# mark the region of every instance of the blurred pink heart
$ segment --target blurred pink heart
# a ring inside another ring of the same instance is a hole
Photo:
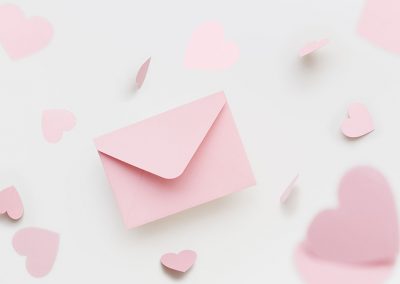
[[[299,245],[295,252],[294,261],[302,279],[309,284],[338,284],[342,283],[363,284],[383,284],[388,278],[393,270],[394,264],[392,263],[376,265],[345,265],[337,263],[334,263],[320,259],[307,252],[303,245]]]
[[[362,12],[360,20],[358,24],[358,33],[371,42],[391,52],[400,53],[400,35],[399,31],[400,21],[400,1],[396,0],[366,0],[365,6]]]
[[[303,57],[314,52],[315,51],[325,46],[329,43],[329,40],[327,39],[320,39],[322,40],[315,41],[308,43],[304,46],[302,48],[299,52],[299,56],[302,57]]]
[[[4,214],[7,213],[7,214],[11,219],[16,220],[20,219],[23,215],[24,210],[22,202],[20,197],[15,187],[12,186],[5,189],[0,192],[0,214]]]
[[[352,138],[357,138],[367,134],[373,131],[374,127],[372,119],[370,114],[365,106],[359,103],[354,103],[349,106],[348,111],[348,118],[346,118],[341,127],[342,133],[346,136]]]
[[[318,214],[309,227],[305,247],[312,254],[322,259],[341,263],[362,264],[387,263],[393,262],[398,254],[399,246],[399,238],[397,212],[393,196],[389,185],[384,176],[378,171],[370,167],[356,167],[348,172],[342,179],[339,188],[339,208],[334,210],[327,210]]]
[[[58,252],[59,242],[59,234],[46,230],[38,228],[26,228],[19,231],[14,235],[13,242],[13,246],[17,253],[23,256],[26,256],[26,268],[31,275],[35,277],[42,277],[49,273],[51,270],[55,261]]]
[[[73,113],[66,110],[58,109],[53,109],[51,110],[47,110],[43,111],[42,116],[42,131],[45,138],[48,142],[52,143],[56,143],[60,141],[63,135],[63,131],[68,131],[74,128],[76,121],[75,117]]]
[[[209,22],[202,25],[195,30],[189,42],[186,53],[184,63],[187,68],[194,69],[225,69],[231,67],[237,60],[239,56],[239,48],[234,43],[226,41],[224,38],[224,31],[222,25],[216,22]]]
[[[197,256],[195,252],[190,250],[184,250],[178,254],[172,253],[168,253],[163,255],[161,259],[161,263],[165,266],[173,270],[181,272],[185,272],[191,268],[195,261]]]
[[[38,51],[47,46],[51,39],[53,34],[53,30],[50,24],[46,19],[39,17],[26,18],[21,10],[18,6],[9,4],[0,5],[0,43],[8,54],[13,59],[19,59],[30,55]]]
[[[144,81],[146,77],[151,60],[151,57],[144,62],[140,68],[137,73],[136,80],[136,88],[139,89],[140,89],[143,84]]]

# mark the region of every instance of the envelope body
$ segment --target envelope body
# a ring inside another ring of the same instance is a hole
[[[133,228],[227,195],[255,184],[255,179],[224,94],[220,92],[198,100],[104,135],[95,139],[95,144],[110,184],[115,196],[125,224],[127,228]]]

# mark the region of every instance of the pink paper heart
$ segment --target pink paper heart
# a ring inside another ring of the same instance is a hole
[[[5,189],[0,192],[0,214],[4,214],[7,213],[7,214],[11,219],[16,220],[20,219],[23,215],[24,210],[22,202],[17,190],[12,186]]]
[[[384,176],[378,171],[370,167],[356,167],[348,172],[343,178],[339,187],[339,198],[340,208],[333,210],[326,210],[316,216],[309,228],[305,245],[309,252],[322,259],[344,263],[364,264],[385,263],[393,262],[398,254],[399,244],[398,222],[396,209],[393,196],[389,185]]]
[[[299,52],[299,56],[302,57],[303,57],[314,52],[315,51],[325,46],[329,43],[329,40],[327,39],[322,39],[320,40],[319,40],[308,43],[304,46],[302,48]]]
[[[28,272],[35,277],[43,277],[51,271],[57,255],[59,246],[59,234],[46,230],[38,228],[25,228],[16,233],[13,238],[13,246],[17,253],[23,256],[26,256],[26,267]]]
[[[346,118],[341,127],[342,133],[346,136],[352,138],[357,138],[367,134],[373,131],[374,127],[372,119],[367,109],[363,104],[358,103],[354,103],[349,106],[348,111],[348,118]]]
[[[345,265],[322,260],[308,253],[303,245],[299,245],[295,252],[294,261],[302,279],[309,284],[338,284],[342,283],[345,284],[349,283],[356,284],[380,284],[385,282],[389,277],[394,267],[393,263],[389,264],[373,265]]]
[[[151,60],[151,57],[144,62],[138,71],[136,78],[136,88],[139,89],[140,89],[143,84],[144,81],[146,77]]]
[[[165,266],[173,270],[181,272],[185,272],[191,268],[195,261],[197,257],[196,253],[194,251],[188,250],[184,250],[178,254],[172,253],[168,253],[163,255],[161,259],[161,263]]]
[[[366,3],[361,15],[358,25],[358,33],[371,42],[391,52],[400,53],[400,36],[398,27],[400,26],[400,2],[397,0],[365,0]]]
[[[73,113],[66,110],[58,109],[53,109],[51,110],[47,110],[43,111],[42,116],[42,131],[45,138],[48,142],[52,143],[56,143],[60,141],[63,135],[63,131],[68,131],[74,128],[76,121],[75,117]]]
[[[209,22],[202,25],[195,30],[189,42],[186,53],[184,63],[187,68],[194,69],[225,69],[231,67],[237,60],[239,56],[239,48],[234,43],[226,41],[224,38],[224,31],[222,25],[216,22]]]
[[[47,46],[51,39],[53,34],[53,30],[50,24],[46,19],[39,17],[26,18],[21,10],[18,6],[9,4],[0,5],[0,43],[8,54],[13,59],[19,59],[30,55],[38,51]]]

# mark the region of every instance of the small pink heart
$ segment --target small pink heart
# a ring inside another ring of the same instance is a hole
[[[145,61],[139,69],[136,76],[136,88],[139,89],[140,89],[143,84],[146,77],[151,60],[151,57]]]
[[[397,212],[393,196],[389,185],[384,176],[378,171],[369,167],[356,167],[347,173],[343,178],[339,187],[339,196],[340,208],[333,210],[326,210],[316,216],[309,228],[305,245],[309,252],[322,259],[344,263],[362,264],[383,263],[389,263],[394,261],[398,253],[399,247],[399,238]]]
[[[358,103],[354,103],[349,106],[348,111],[348,118],[346,118],[341,127],[342,133],[346,136],[350,138],[357,138],[367,134],[373,131],[374,127],[372,119],[367,109],[363,104]]]
[[[168,253],[163,255],[161,259],[161,263],[165,266],[173,270],[181,272],[185,272],[191,268],[195,261],[197,257],[196,253],[194,251],[188,250],[184,250],[178,254],[172,253]]]
[[[222,25],[216,22],[209,22],[202,25],[195,30],[189,42],[186,53],[184,63],[187,68],[194,69],[226,69],[233,65],[237,60],[239,56],[239,48],[232,42],[225,41],[224,36],[224,31]]]
[[[49,22],[45,19],[41,17],[33,17],[27,20],[22,11],[18,6],[9,4],[4,5],[0,5],[0,43],[8,54],[13,59],[19,59],[30,55],[38,51],[47,46],[51,39],[53,34],[53,30]]]
[[[0,192],[0,214],[4,214],[7,213],[7,214],[11,219],[16,220],[20,219],[23,215],[24,210],[22,202],[17,190],[12,186],[5,189]]]
[[[302,48],[299,52],[299,56],[302,57],[303,57],[314,52],[315,51],[325,46],[329,43],[329,40],[327,39],[322,39],[320,40],[319,40],[308,43],[304,46]]]
[[[25,228],[16,233],[13,238],[13,246],[17,253],[27,257],[26,264],[27,271],[34,277],[43,277],[51,271],[57,255],[59,246],[59,234],[46,230],[38,228]]]
[[[63,135],[63,131],[68,131],[74,128],[76,121],[75,117],[73,113],[66,110],[58,109],[53,109],[51,110],[47,110],[43,111],[42,116],[42,131],[45,138],[48,142],[52,143],[56,143],[60,141]]]

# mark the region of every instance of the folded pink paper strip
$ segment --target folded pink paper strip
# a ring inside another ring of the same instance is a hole
[[[94,140],[102,162],[127,228],[133,228],[227,195],[255,184],[255,180],[248,160],[224,94],[222,92],[204,98],[107,134]]]

